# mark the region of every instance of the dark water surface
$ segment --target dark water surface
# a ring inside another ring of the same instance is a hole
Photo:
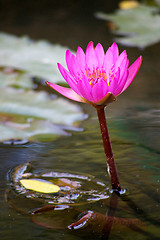
[[[116,212],[116,217],[123,218],[136,218],[140,220],[144,223],[143,230],[122,228],[118,226],[111,230],[109,239],[130,240],[135,238],[138,240],[156,240],[160,239],[160,134],[160,89],[159,85],[160,73],[159,63],[160,49],[160,43],[144,50],[140,50],[133,48],[120,47],[121,50],[127,49],[128,55],[131,62],[141,54],[143,57],[143,64],[136,78],[133,83],[126,92],[119,96],[118,101],[110,105],[106,110],[106,115],[115,158],[122,186],[127,190],[126,195],[120,198]],[[17,239],[29,240],[34,239],[43,239],[47,240],[52,239],[72,240],[101,238],[100,234],[97,238],[93,232],[85,233],[86,232],[78,233],[64,229],[50,229],[37,225],[30,220],[30,216],[19,212],[9,206],[5,199],[5,193],[8,186],[8,182],[7,175],[8,171],[19,165],[30,161],[36,169],[55,171],[70,172],[82,175],[93,175],[95,178],[104,183],[110,188],[110,184],[109,177],[106,170],[105,158],[96,113],[92,107],[84,104],[80,104],[84,111],[90,117],[81,124],[85,131],[79,132],[73,132],[72,137],[62,137],[51,143],[30,143],[25,145],[9,146],[0,144],[0,202],[1,206],[0,211],[0,239],[4,240]],[[102,43],[107,48],[112,41],[112,37],[108,32],[104,23],[93,18],[91,14],[95,11],[94,7],[88,17],[85,10],[84,19],[80,14],[80,8],[75,16],[75,10],[80,6],[73,4],[73,8],[57,7],[56,13],[53,18],[51,12],[47,15],[48,12],[38,15],[37,11],[35,16],[31,10],[32,14],[30,18],[26,16],[21,24],[18,18],[21,14],[18,7],[8,11],[8,19],[3,15],[3,20],[0,24],[2,31],[6,31],[20,35],[25,33],[35,38],[45,38],[53,42],[57,42],[68,46],[74,49],[80,44],[82,47],[86,47],[87,42],[91,40]],[[106,214],[109,204],[109,197],[108,199],[90,204],[84,204],[78,208],[82,211],[86,211],[90,210]],[[65,216],[61,213],[57,221],[61,221]],[[100,5],[98,10],[103,10]],[[67,34],[68,29],[68,34],[64,39],[64,34]],[[30,208],[30,202],[27,207]]]

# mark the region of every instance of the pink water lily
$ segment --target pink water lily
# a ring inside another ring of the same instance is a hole
[[[66,61],[68,69],[67,71],[62,65],[58,63],[58,67],[60,72],[65,80],[69,84],[70,88],[60,86],[53,83],[47,82],[49,86],[61,94],[70,99],[80,102],[86,102],[90,103],[95,106],[100,105],[104,106],[113,101],[116,100],[116,97],[126,90],[133,80],[137,73],[142,62],[142,58],[141,55],[129,68],[129,61],[125,50],[119,55],[118,45],[114,42],[110,48],[104,54],[104,49],[100,43],[94,48],[93,42],[89,42],[85,54],[81,47],[78,47],[77,52],[75,57],[68,49],[66,52]]]
[[[58,67],[63,77],[66,81],[69,84],[70,88],[60,86],[53,83],[47,82],[49,86],[61,94],[70,99],[80,102],[87,102],[93,105],[96,109],[100,126],[106,159],[107,167],[111,181],[113,191],[119,192],[121,191],[121,187],[115,162],[113,154],[109,135],[104,110],[106,105],[111,102],[116,100],[116,97],[126,90],[133,80],[137,73],[142,62],[142,57],[140,56],[129,68],[129,61],[125,50],[119,55],[118,45],[114,42],[110,48],[104,54],[104,49],[99,42],[95,48],[92,42],[89,42],[85,54],[82,49],[83,48],[78,47],[77,52],[75,57],[68,49],[66,52],[66,61],[68,69],[67,71],[62,65],[58,63]]]

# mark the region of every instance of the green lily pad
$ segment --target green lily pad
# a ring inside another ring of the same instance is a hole
[[[2,142],[6,144],[23,144],[28,142],[29,141],[43,142],[55,140],[60,135],[71,135],[64,130],[64,126],[59,126],[54,124],[50,124],[52,123],[48,121],[36,120],[31,121],[33,122],[27,123],[27,121],[23,123],[11,122],[13,121],[0,122],[0,131],[1,133],[0,138],[0,142]],[[21,120],[21,119],[22,118],[18,119]]]
[[[30,91],[25,91],[21,89],[8,88],[0,90],[0,112],[7,113],[17,114],[19,115],[37,118],[41,119],[45,119],[51,121],[52,123],[61,124],[68,126],[72,126],[72,124],[76,121],[82,120],[84,116],[80,110],[80,108],[76,105],[62,98],[60,98],[52,99],[49,94],[43,91],[38,92]]]
[[[160,21],[159,8],[155,6],[149,6],[142,4],[138,4],[140,5],[135,8],[125,10],[121,9],[117,10],[114,14],[97,13],[96,16],[97,17],[104,20],[111,21],[115,24],[115,28],[112,30],[114,34],[123,36],[125,37],[119,37],[115,39],[115,41],[124,45],[133,46],[141,48],[144,48],[148,46],[156,43],[160,41]]]
[[[80,107],[64,99],[60,98],[52,99],[48,93],[42,91],[36,92],[30,90],[26,91],[22,89],[9,88],[0,89],[0,142],[11,140],[33,140],[43,141],[49,138],[51,140],[57,136],[62,135],[71,135],[68,133],[63,129],[79,130],[75,127],[75,123],[84,119],[85,117],[80,108]]]
[[[32,79],[29,75],[29,74],[24,73],[16,71],[12,71],[12,68],[10,71],[9,68],[7,73],[7,70],[3,71],[0,71],[0,88],[3,88],[8,86],[12,86],[20,88],[28,89],[32,89],[34,86]]]
[[[65,52],[67,48],[56,44],[53,45],[46,41],[34,41],[27,37],[17,37],[13,35],[2,33],[0,33],[0,66],[6,66],[22,70],[27,72],[31,75],[36,76],[43,79],[48,80],[55,83],[60,82],[64,82],[62,77],[58,70],[57,66],[57,62],[61,62],[62,65],[65,65]]]

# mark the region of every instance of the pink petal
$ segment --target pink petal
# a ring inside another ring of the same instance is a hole
[[[95,51],[98,61],[98,65],[99,69],[101,69],[103,65],[104,59],[104,50],[101,44],[99,43],[98,43],[95,49]]]
[[[93,98],[91,92],[91,88],[92,88],[88,81],[87,77],[84,76],[83,79],[78,81],[77,86],[79,91],[79,95],[89,101],[93,101]]]
[[[126,83],[122,91],[120,92],[124,92],[129,86],[135,77],[142,63],[142,58],[141,56],[129,67],[128,71],[129,70],[128,78],[127,79]]]
[[[128,58],[124,57],[119,67],[117,68],[120,68],[120,80],[122,78],[128,68],[129,64],[129,62]]]
[[[118,58],[119,54],[119,50],[117,44],[114,42],[111,47],[110,47],[113,54],[113,61],[116,62]]]
[[[68,49],[66,52],[66,62],[68,69],[71,74],[75,74],[74,73],[72,69],[72,55],[70,51]]]
[[[66,61],[69,72],[76,77],[80,76],[81,74],[81,70],[78,63],[77,64],[77,60],[76,57],[72,54],[71,53],[68,49],[66,52]]]
[[[104,60],[103,67],[105,70],[108,76],[109,76],[110,70],[112,67],[114,63],[113,53],[111,49],[112,48],[108,48],[108,49],[104,57]]]
[[[92,87],[93,102],[95,102],[95,103],[99,101],[101,99],[107,94],[109,90],[107,82],[102,79],[103,80],[99,80],[99,82]]]
[[[81,47],[78,47],[77,49],[76,58],[79,65],[82,71],[85,72],[86,65],[85,58],[85,54]]]
[[[103,66],[107,73],[107,75],[109,75],[110,69],[111,69],[114,64],[115,66],[117,59],[118,61],[119,52],[118,47],[116,43],[113,43],[111,47],[109,47],[106,53],[104,58],[104,62]],[[117,72],[118,67],[116,70]]]
[[[54,89],[54,90],[58,92],[64,96],[72,100],[80,102],[86,102],[85,99],[84,99],[81,97],[70,88],[62,87],[56,84],[50,82],[46,82],[48,85],[49,86]]]
[[[79,63],[78,63],[76,58],[73,54],[72,56],[72,64],[73,70],[75,77],[81,76],[81,69]]]
[[[127,57],[127,54],[125,49],[120,55],[117,60],[115,66],[115,68],[116,72],[119,66],[121,69],[121,64],[123,68],[123,62],[126,61]]]
[[[115,96],[117,96],[121,94],[122,93],[122,89],[123,89],[126,83],[128,77],[129,71],[127,70],[123,75],[123,76],[116,89],[114,93]]]
[[[89,42],[89,43],[86,50],[86,64],[88,68],[92,73],[93,71],[93,70],[97,68],[98,64],[98,60],[95,52],[93,42]]]
[[[114,77],[112,81],[110,83],[109,88],[109,92],[113,94],[114,95],[115,95],[115,91],[118,86],[118,82],[120,75],[120,68],[118,68],[118,71],[116,73],[116,77]]]
[[[62,65],[58,63],[57,65],[58,65],[59,70],[63,77],[72,89],[78,94],[79,94],[78,88],[77,87],[77,83],[75,79],[73,77]]]

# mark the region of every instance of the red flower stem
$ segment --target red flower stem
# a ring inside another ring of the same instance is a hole
[[[121,188],[117,171],[112,150],[111,144],[108,131],[107,124],[105,116],[104,106],[100,107],[96,107],[97,112],[100,126],[101,132],[104,148],[105,153],[106,157],[106,162],[108,167],[108,171],[110,176],[112,188],[114,190],[121,191]]]

